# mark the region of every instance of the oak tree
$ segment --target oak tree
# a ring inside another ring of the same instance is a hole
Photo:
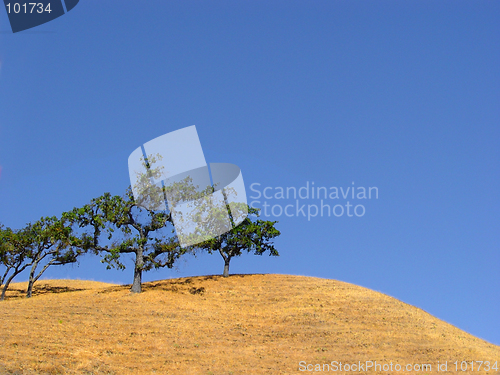
[[[228,278],[230,262],[233,257],[241,256],[245,252],[252,252],[256,255],[261,255],[268,251],[270,256],[278,256],[279,254],[274,245],[273,239],[281,234],[279,230],[275,228],[276,221],[266,221],[257,219],[259,216],[259,210],[246,205],[241,207],[248,212],[248,216],[237,226],[225,233],[196,245],[197,250],[205,250],[211,253],[218,252],[224,260],[223,276]],[[231,209],[227,205],[231,218],[234,216],[235,205],[232,205]]]
[[[125,269],[122,255],[129,254],[134,255],[134,271],[131,292],[138,293],[142,292],[142,273],[155,268],[172,267],[174,263],[186,250],[181,248],[172,234],[172,229],[166,228],[171,219],[168,212],[146,209],[138,205],[129,187],[123,196],[113,196],[108,192],[97,198],[92,199],[90,203],[80,208],[75,208],[69,215],[85,230],[85,235],[92,238],[92,252],[102,255],[102,262],[107,264],[107,268]]]
[[[29,255],[33,244],[24,235],[23,230],[14,230],[2,227],[0,230],[0,262],[5,268],[4,272],[0,279],[0,286],[3,285],[0,300],[4,300],[6,291],[13,279],[31,265]]]
[[[65,218],[65,213],[62,218],[52,217],[44,217],[32,224],[28,224],[23,231],[24,240],[31,244],[31,248],[28,256],[30,260],[30,269],[26,297],[31,298],[34,284],[50,266],[63,265],[77,262],[78,256],[86,252],[88,248],[84,237],[80,238],[73,233],[72,223]],[[37,268],[41,265],[41,269]]]

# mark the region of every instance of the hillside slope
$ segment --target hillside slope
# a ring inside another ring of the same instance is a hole
[[[500,361],[500,347],[490,344],[440,320],[417,308],[375,291],[339,281],[307,277],[283,275],[233,275],[228,278],[209,276],[185,278],[146,283],[142,295],[129,294],[128,287],[102,283],[71,280],[42,280],[35,288],[35,296],[28,300],[19,296],[26,284],[14,283],[6,301],[0,303],[0,373],[33,374],[299,374],[314,364],[330,364],[334,361],[350,364],[369,361],[382,365],[393,363],[393,371],[372,368],[350,373],[365,374],[385,374],[410,373],[394,371],[397,365],[431,364],[432,371],[415,371],[411,373],[456,373],[454,361],[496,361]],[[461,373],[496,374],[494,370],[484,371],[485,365],[478,371]],[[437,371],[438,360],[441,365],[447,360],[448,371]]]

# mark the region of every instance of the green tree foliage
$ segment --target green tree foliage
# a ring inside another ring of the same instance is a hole
[[[79,238],[73,234],[72,223],[65,219],[61,219],[54,217],[43,217],[33,224],[29,224],[23,231],[23,235],[28,242],[32,244],[29,254],[31,268],[30,269],[26,297],[31,297],[34,284],[49,267],[55,265],[63,265],[77,262],[77,258],[88,249],[89,243],[85,241],[85,238]],[[36,271],[40,265],[42,269]]]
[[[130,254],[135,255],[134,275],[131,292],[140,293],[142,289],[142,272],[156,268],[167,267],[171,268],[175,261],[187,250],[181,248],[172,236],[173,230],[166,228],[171,219],[169,214],[164,211],[149,210],[136,205],[130,186],[123,196],[113,196],[108,192],[97,198],[92,199],[90,203],[81,208],[76,208],[67,215],[85,230],[85,237],[92,237],[92,246],[94,253],[102,255],[102,262],[107,264],[108,269],[112,267],[120,269],[126,269],[122,259],[122,254]]]
[[[13,279],[26,269],[30,268],[28,285],[26,296],[31,297],[34,284],[51,265],[62,265],[76,262],[79,255],[86,251],[89,241],[85,244],[84,239],[76,237],[72,233],[71,223],[54,217],[44,217],[32,224],[30,223],[20,230],[13,230],[9,228],[0,228],[0,262],[5,268],[4,272],[0,279],[0,285],[3,285],[0,301],[5,298],[5,293]]]
[[[217,252],[221,255],[224,261],[223,277],[229,277],[229,268],[230,262],[233,257],[240,256],[244,251],[249,252],[254,252],[255,255],[261,255],[268,251],[270,256],[278,256],[279,254],[274,245],[273,240],[282,233],[274,227],[277,221],[266,221],[257,219],[260,211],[247,205],[248,215],[240,224],[229,231],[215,238],[206,241],[194,246],[199,250],[204,250],[210,253]],[[235,207],[233,204],[233,212]]]
[[[27,297],[31,296],[34,284],[51,265],[61,265],[76,262],[80,255],[89,251],[102,256],[101,262],[107,264],[107,268],[125,269],[123,255],[130,254],[135,256],[134,274],[131,292],[138,293],[142,291],[142,273],[154,268],[173,267],[175,261],[185,253],[200,250],[219,253],[225,262],[223,276],[229,276],[229,265],[232,258],[240,255],[245,251],[260,255],[266,252],[273,256],[279,255],[272,240],[281,234],[275,227],[276,221],[257,220],[260,211],[236,200],[236,192],[231,187],[216,190],[214,186],[199,187],[194,185],[191,175],[177,181],[169,180],[167,187],[156,182],[166,179],[162,175],[162,168],[154,168],[154,164],[162,158],[158,154],[142,161],[142,172],[138,172],[136,185],[128,188],[122,197],[106,193],[94,199],[82,207],[63,213],[60,219],[55,217],[44,217],[20,230],[14,230],[0,226],[0,262],[5,268],[0,283],[3,287],[0,299],[4,298],[6,290],[14,277],[30,267]],[[182,232],[186,247],[182,248],[174,234],[172,215],[176,215],[176,229]],[[216,200],[212,195],[216,191],[219,196]],[[213,238],[214,233],[224,233]],[[170,212],[167,208],[166,201],[170,206]]]
[[[0,300],[4,300],[6,291],[14,278],[28,267],[30,266],[29,256],[32,244],[29,241],[28,237],[24,235],[23,230],[14,230],[2,227],[0,230],[0,262],[5,268],[4,272],[0,280],[0,286],[3,285]]]
[[[168,224],[173,224],[172,213],[167,211],[165,204],[168,196],[171,203],[195,199],[203,195],[188,176],[181,181],[171,182],[167,188],[154,182],[164,179],[163,168],[154,166],[161,159],[161,155],[151,155],[146,159],[142,159],[142,168],[136,172],[136,184],[128,188],[123,196],[112,196],[109,192],[93,200],[82,208],[74,209],[69,215],[70,220],[77,222],[82,229],[86,230],[85,235],[92,238],[92,246],[95,253],[102,255],[102,262],[107,264],[108,268],[126,269],[122,259],[122,254],[131,254],[135,256],[134,274],[131,292],[138,293],[142,292],[142,272],[165,267],[171,268],[176,260],[191,249],[181,247],[174,235],[173,226],[167,229]]]

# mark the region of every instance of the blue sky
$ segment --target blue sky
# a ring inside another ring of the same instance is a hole
[[[195,124],[208,162],[230,162],[241,167],[250,202],[258,195],[249,187],[302,187],[308,183],[328,187],[378,187],[378,199],[349,201],[365,205],[364,217],[274,217],[282,234],[276,242],[280,257],[246,255],[231,262],[231,273],[282,273],[339,279],[391,295],[490,342],[500,344],[500,197],[500,110],[500,61],[499,4],[491,1],[387,1],[383,2],[311,1],[122,2],[82,0],[71,12],[51,22],[13,35],[5,12],[0,10],[0,223],[16,228],[46,215],[58,215],[107,191],[120,195],[128,185],[127,156],[140,145],[163,134]],[[87,256],[78,267],[51,268],[44,274],[47,278],[77,278],[126,283],[132,282],[132,270],[106,271],[99,258]],[[146,273],[145,280],[222,273],[223,262],[217,254],[183,259],[176,269]],[[296,201],[265,198],[269,205],[296,205]],[[298,204],[321,205],[318,199],[308,199]],[[323,202],[345,205],[349,198]]]

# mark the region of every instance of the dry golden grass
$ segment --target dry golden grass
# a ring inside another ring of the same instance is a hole
[[[209,276],[185,278],[146,283],[142,294],[130,294],[127,287],[89,281],[61,280],[39,281],[33,298],[27,300],[20,295],[25,283],[13,284],[6,300],[0,304],[0,374],[291,374],[300,374],[299,362],[324,364],[333,361],[352,363],[369,361],[398,364],[430,363],[434,374],[456,373],[435,371],[437,362],[448,361],[448,371],[453,361],[500,361],[500,347],[488,343],[436,318],[417,308],[380,293],[344,282],[308,277],[281,275],[233,275],[228,278]],[[398,373],[389,371],[362,371],[357,374]],[[492,374],[496,371],[481,371],[474,374]]]

